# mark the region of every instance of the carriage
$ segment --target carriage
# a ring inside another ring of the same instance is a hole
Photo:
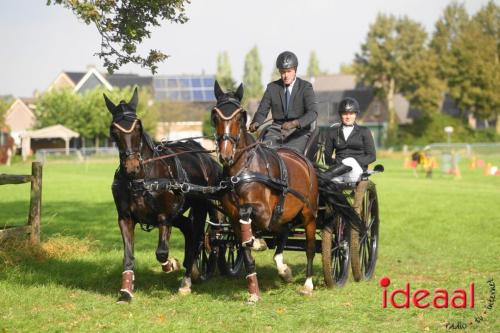
[[[276,257],[285,250],[304,251],[307,256],[306,282],[301,292],[308,294],[312,293],[313,259],[315,253],[321,253],[325,282],[328,287],[343,286],[347,280],[350,265],[355,281],[372,278],[377,258],[379,222],[377,194],[375,184],[369,180],[371,174],[383,171],[382,165],[364,173],[360,180],[368,183],[360,214],[356,214],[349,203],[357,183],[339,184],[331,181],[323,166],[310,163],[322,159],[323,151],[318,129],[312,129],[304,155],[289,149],[270,149],[262,142],[253,138],[246,130],[246,111],[239,105],[243,94],[242,86],[234,93],[223,93],[216,82],[217,105],[212,111],[212,124],[216,129],[216,151],[207,151],[194,141],[189,139],[172,142],[154,143],[144,131],[135,111],[137,104],[137,89],[129,103],[121,101],[117,106],[105,96],[107,107],[113,117],[109,132],[120,150],[120,166],[117,170],[112,188],[124,245],[124,267],[119,301],[129,302],[133,297],[134,271],[134,227],[139,223],[147,232],[158,226],[159,236],[156,257],[165,272],[175,270],[174,263],[168,257],[169,240],[172,226],[179,227],[185,238],[185,256],[183,264],[186,270],[179,292],[188,294],[191,290],[191,280],[208,280],[218,269],[223,275],[238,276],[245,265],[250,296],[248,303],[255,303],[260,298],[254,260],[250,253],[255,239],[252,235],[251,225],[253,217],[261,230],[254,232],[258,239],[264,239],[268,248],[276,248],[275,258],[280,276],[285,279],[292,277],[289,267]],[[209,156],[209,152],[216,152],[224,170]],[[250,246],[242,246],[250,234]]]
[[[354,281],[369,280],[374,274],[377,258],[379,230],[380,223],[377,191],[375,183],[368,178],[375,173],[383,172],[382,165],[376,165],[374,169],[364,173],[359,180],[369,183],[362,202],[361,219],[366,227],[363,231],[353,229],[349,221],[339,214],[327,199],[328,193],[328,188],[319,188],[320,203],[317,221],[317,235],[315,243],[315,251],[322,254],[322,261],[324,280],[327,287],[343,287],[347,281],[351,268]],[[243,266],[243,256],[241,247],[226,217],[222,216],[219,222],[207,220],[205,237],[199,244],[199,251],[196,262],[200,280],[204,281],[212,277],[214,273],[218,270],[220,274],[234,277],[242,274]],[[292,226],[284,249],[288,251],[305,251],[305,233],[304,228],[297,226]],[[319,130],[314,130],[310,140],[316,149],[311,150],[310,158],[320,163],[324,160],[323,152],[324,145],[321,139],[315,141],[315,136],[319,136]],[[341,190],[343,195],[352,203],[357,182],[336,184],[336,188]],[[265,240],[269,249],[274,249],[277,245],[275,236],[268,232],[258,232],[256,236]],[[323,173],[326,169],[318,164],[317,169],[318,173]],[[220,211],[224,211],[215,199],[214,203]]]

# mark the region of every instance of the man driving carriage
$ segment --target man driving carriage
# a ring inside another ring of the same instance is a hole
[[[279,55],[276,62],[276,66],[280,73],[281,78],[268,84],[266,90],[249,128],[250,132],[254,132],[263,124],[266,119],[270,109],[272,114],[273,124],[267,128],[263,136],[263,141],[270,142],[270,147],[281,147],[283,146],[294,149],[300,153],[304,152],[310,133],[310,127],[317,117],[317,104],[312,85],[308,82],[297,77],[296,73],[298,65],[298,60],[295,54],[289,51],[285,51]]]
[[[347,97],[339,105],[338,111],[341,123],[337,123],[328,129],[325,142],[325,162],[332,167],[327,171],[334,181],[352,183],[356,183],[360,178],[363,172],[367,170],[368,165],[376,160],[376,155],[374,143],[372,135],[370,131],[367,127],[358,125],[356,121],[357,116],[360,112],[359,104],[356,99]],[[359,215],[364,193],[367,187],[368,182],[363,180],[359,182],[355,189],[355,194],[353,206]],[[335,158],[331,157],[335,150]]]

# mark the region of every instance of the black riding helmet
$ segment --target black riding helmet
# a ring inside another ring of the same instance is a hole
[[[276,67],[281,70],[282,69],[298,68],[298,59],[296,55],[292,52],[288,51],[283,51],[285,52],[280,53],[276,61]]]
[[[340,115],[345,112],[353,112],[357,114],[361,113],[360,112],[360,109],[359,104],[356,99],[348,97],[347,97],[340,102],[338,110],[338,114]]]

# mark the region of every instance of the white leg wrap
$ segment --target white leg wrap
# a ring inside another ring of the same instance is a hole
[[[242,242],[242,245],[245,245],[250,243],[255,240],[255,238],[253,235],[249,240]]]
[[[120,292],[124,292],[128,294],[132,299],[134,296],[129,290],[125,289],[120,289]]]
[[[304,287],[305,288],[311,291],[312,291],[314,287],[313,284],[312,277],[308,277],[305,282]]]
[[[274,256],[274,260],[276,263],[279,274],[284,274],[285,272],[285,271],[288,267],[283,261],[283,254],[278,254]]]
[[[258,275],[257,274],[255,271],[254,273],[249,274],[244,278],[248,279],[246,278],[250,277],[254,275]]]
[[[251,224],[252,220],[250,217],[247,221],[246,221],[242,219],[241,219],[238,221],[242,224]]]

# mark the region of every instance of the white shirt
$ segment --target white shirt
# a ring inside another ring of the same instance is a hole
[[[291,95],[293,88],[294,85],[296,81],[296,77],[293,82],[288,86],[290,95]],[[286,92],[286,90],[287,86],[285,86],[284,91],[285,94]]]
[[[342,126],[342,130],[344,135],[345,140],[347,140],[349,136],[353,130],[354,126]]]

